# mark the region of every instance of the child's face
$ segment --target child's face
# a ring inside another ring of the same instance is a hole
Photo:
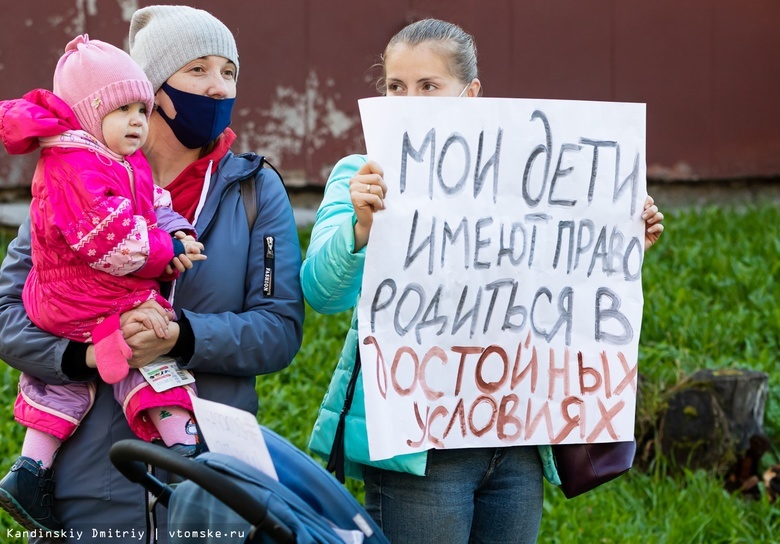
[[[457,97],[464,89],[465,84],[453,75],[449,63],[450,59],[443,49],[428,42],[424,42],[416,45],[409,45],[405,43],[395,44],[390,50],[386,52],[385,65],[387,96],[446,96]]]
[[[145,104],[139,102],[123,106],[107,114],[102,121],[103,136],[107,146],[112,151],[123,156],[131,155],[145,143],[148,133],[148,124]]]

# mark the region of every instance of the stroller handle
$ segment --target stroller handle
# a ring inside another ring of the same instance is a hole
[[[171,487],[161,482],[147,471],[147,465],[155,466],[188,479],[216,497],[256,528],[262,531],[278,543],[296,543],[296,538],[293,532],[271,512],[248,492],[215,470],[204,464],[182,456],[163,447],[138,440],[125,439],[117,442],[110,448],[110,460],[119,471],[129,480],[140,485],[155,496],[166,507],[173,491]]]

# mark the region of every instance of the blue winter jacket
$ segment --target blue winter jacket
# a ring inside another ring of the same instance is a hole
[[[354,226],[356,219],[349,192],[349,181],[366,161],[366,156],[352,155],[337,162],[326,185],[323,200],[317,213],[306,257],[301,269],[301,283],[306,301],[318,312],[330,314],[356,308],[362,283],[365,248],[354,253]],[[352,406],[345,419],[345,474],[351,478],[362,479],[362,465],[368,465],[424,476],[427,462],[427,451],[401,455],[387,460],[370,461],[365,416],[364,393],[361,379],[357,379]],[[352,315],[351,326],[314,426],[309,446],[312,451],[328,460],[332,448],[340,413],[344,404],[346,389],[354,367],[358,338],[357,310]],[[546,478],[556,485],[560,485],[550,446],[538,446]]]
[[[212,173],[210,189],[196,226],[208,259],[197,263],[177,280],[174,303],[176,314],[189,320],[195,337],[195,354],[183,367],[195,372],[199,397],[257,413],[256,376],[288,367],[301,345],[304,310],[299,278],[301,251],[292,209],[283,184],[274,170],[264,166],[256,154],[235,155],[229,151]],[[158,542],[166,543],[166,510],[161,506],[146,514],[147,498],[143,488],[126,480],[113,468],[107,452],[114,441],[133,437],[110,386],[98,381],[95,404],[77,431],[63,446],[55,459],[55,513],[66,527],[84,531],[81,541],[74,535],[73,542],[101,542],[86,537],[95,529],[134,531],[128,542],[151,542],[156,526]],[[18,237],[10,244],[0,274],[0,358],[11,366],[55,385],[71,382],[62,368],[62,357],[69,340],[57,338],[35,327],[26,316],[20,295],[31,266],[29,221],[20,228]],[[257,198],[257,218],[251,233],[238,186],[243,178],[255,179]],[[273,294],[264,294],[264,270],[267,264],[263,239],[273,237],[274,259]],[[79,520],[75,528],[70,520]],[[125,542],[120,537],[111,542]]]

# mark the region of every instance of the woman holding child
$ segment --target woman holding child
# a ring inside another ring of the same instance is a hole
[[[149,162],[155,183],[170,192],[174,210],[193,223],[209,257],[182,275],[172,287],[172,301],[178,320],[169,324],[169,336],[162,338],[144,327],[138,313],[162,311],[153,302],[121,316],[122,332],[131,351],[130,366],[140,368],[163,354],[178,358],[180,366],[195,372],[199,397],[256,413],[258,405],[255,380],[258,375],[280,370],[290,363],[301,345],[304,309],[298,276],[301,254],[292,210],[280,177],[255,154],[234,155],[229,149],[237,136],[228,128],[240,66],[235,40],[227,26],[207,12],[185,6],[154,6],[138,9],[131,18],[130,54],[151,80],[156,106],[149,119],[149,135],[143,150]],[[109,529],[117,535],[116,542],[166,542],[166,510],[149,508],[147,493],[126,479],[110,463],[108,452],[114,441],[134,437],[109,385],[98,381],[94,405],[77,430],[58,452],[53,466],[58,480],[67,484],[54,487],[54,513],[65,528],[68,542],[101,542]],[[97,375],[93,345],[56,337],[35,327],[25,313],[21,295],[30,268],[30,224],[24,224],[10,246],[0,272],[0,360],[51,385],[92,380]],[[257,219],[249,225],[240,189],[242,179],[255,185]],[[44,535],[33,542],[58,541]],[[273,279],[264,283],[265,271],[270,269]]]

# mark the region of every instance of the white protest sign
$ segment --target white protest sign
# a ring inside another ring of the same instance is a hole
[[[256,419],[253,415],[245,411],[223,404],[198,398],[194,395],[190,394],[196,419],[208,447],[209,451],[232,456],[262,471],[278,481],[278,477],[261,431]]]
[[[376,213],[370,236],[358,312],[360,343],[371,459],[380,459],[432,448],[496,447],[509,445],[624,441],[633,437],[637,379],[637,356],[643,304],[641,273],[644,250],[644,223],[640,217],[646,195],[645,104],[516,99],[380,98],[359,101],[368,156],[382,166],[387,187],[386,209]]]

